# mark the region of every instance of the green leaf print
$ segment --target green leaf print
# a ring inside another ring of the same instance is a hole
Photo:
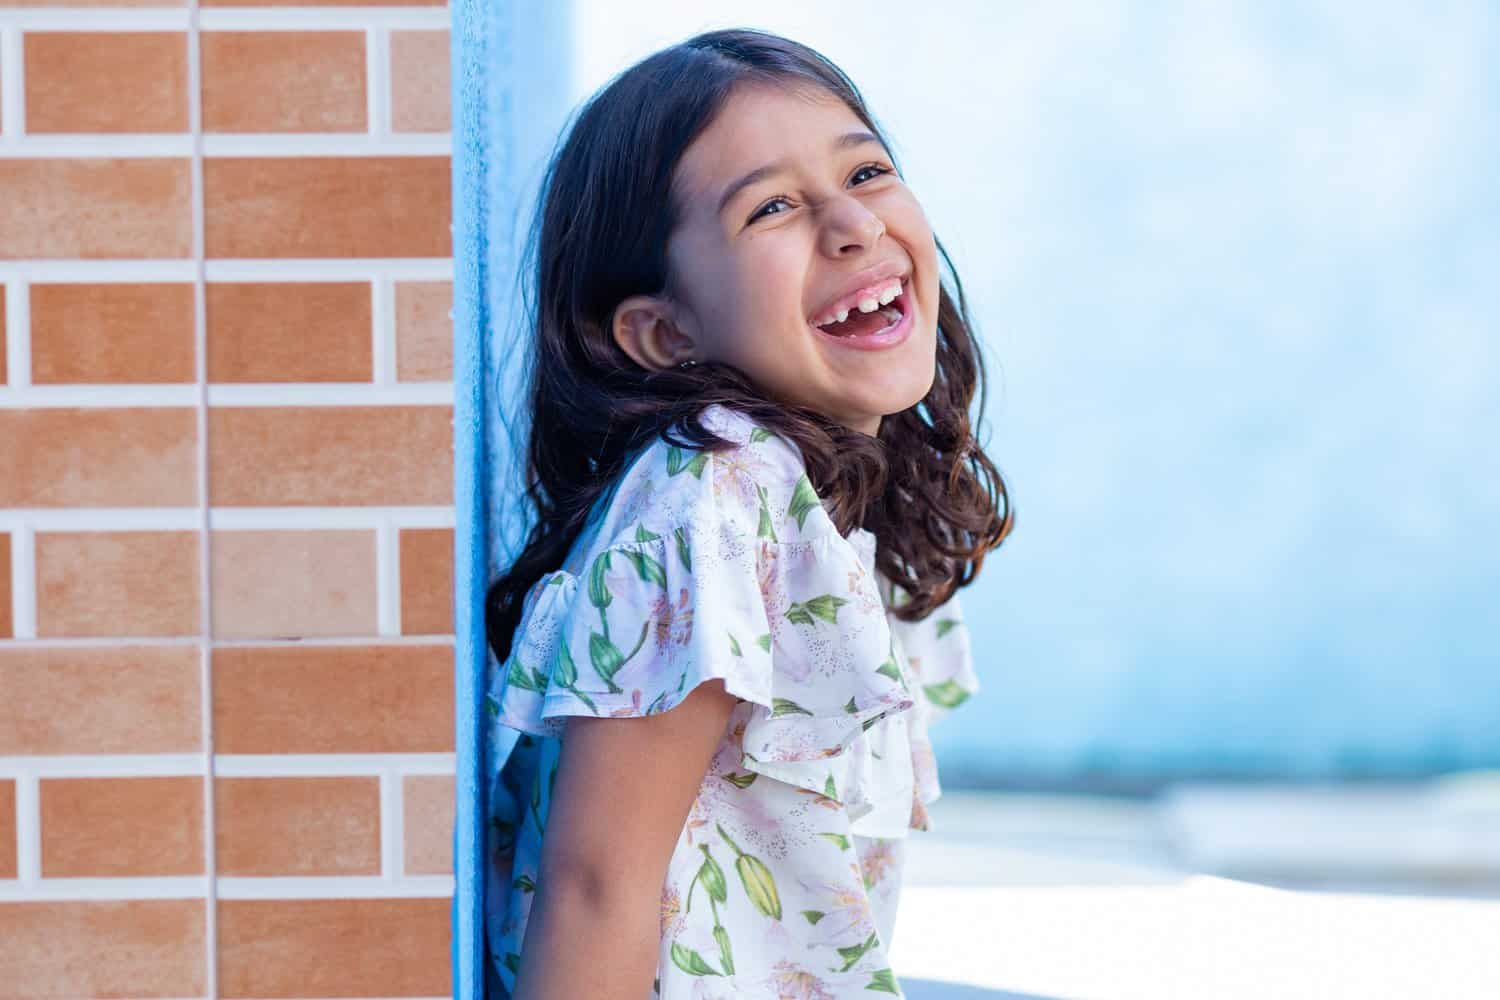
[[[512,686],[535,692],[540,690],[532,678],[518,660],[513,657],[508,674],[508,683]]]
[[[535,892],[535,882],[527,875],[523,874],[514,880],[512,884],[514,888],[518,888],[525,892]]]
[[[769,652],[772,644],[772,637],[770,633],[766,633],[757,637],[755,641],[764,651]]]
[[[941,638],[954,628],[961,624],[958,620],[950,618],[946,618],[936,622],[936,637]]]
[[[827,914],[825,912],[813,910],[804,910],[800,912],[807,919],[809,923],[814,925]]]
[[[734,970],[730,941],[727,930],[722,925],[715,925],[713,933],[719,947],[721,959],[725,975],[733,976]]]
[[[810,716],[814,714],[792,700],[773,696],[773,710],[770,717],[776,717],[793,714],[802,714]]]
[[[894,976],[893,970],[887,968],[874,971],[872,975],[872,980],[864,989],[891,993],[900,995]]]
[[[774,528],[768,504],[766,489],[758,484],[756,488],[760,498],[759,515],[759,521],[757,531],[757,537],[768,538],[773,542],[778,541]]]
[[[711,899],[721,903],[727,902],[727,883],[722,869],[710,854],[708,845],[699,845],[704,855],[704,861],[698,872],[697,877],[703,884]]]
[[[563,640],[559,644],[554,669],[554,673],[561,687],[565,689],[571,689],[575,686],[577,679],[577,669],[571,657],[567,641]]]
[[[690,975],[699,976],[709,975],[716,976],[721,974],[710,966],[696,950],[689,949],[673,941],[670,950],[671,959],[679,968]]]
[[[637,527],[635,540],[639,542],[659,540],[660,536],[648,530],[641,524],[637,523]]]
[[[833,775],[830,773],[825,784],[825,788],[823,794],[830,799],[837,799],[837,791]]]
[[[813,510],[821,506],[821,501],[805,473],[798,478],[788,509],[788,515],[797,519],[799,530],[804,527],[806,516]]]
[[[878,938],[878,932],[873,932],[862,944],[845,947],[841,947],[837,949],[841,956],[845,958],[845,964],[835,971],[846,972],[865,954],[876,945]]]
[[[784,615],[787,619],[797,624],[814,625],[814,616],[832,624],[837,624],[837,609],[850,601],[830,594],[824,594],[799,603],[795,601]]]
[[[614,683],[613,677],[627,659],[614,644],[598,632],[590,632],[590,658],[593,669],[608,685],[610,693],[621,693],[622,689]]]
[[[752,903],[761,913],[779,921],[782,916],[781,903],[774,879],[768,867],[758,858],[742,852],[736,843],[730,838],[721,825],[716,823],[716,828],[722,837],[737,854],[735,868]]]
[[[612,594],[605,582],[605,573],[610,569],[610,550],[604,550],[593,562],[590,572],[588,590],[590,602],[602,610],[612,602]]]
[[[722,778],[741,789],[747,788],[755,781],[758,776],[757,772],[748,772],[744,774],[735,774],[733,773],[721,775]]]
[[[770,431],[757,425],[751,431],[749,439],[752,443],[759,443],[768,439],[773,435]]]
[[[923,691],[932,702],[944,708],[953,708],[964,702],[969,696],[969,692],[964,689],[955,681],[948,678],[940,683],[923,685]]]
[[[670,446],[668,452],[668,472],[670,476],[675,476],[684,471],[688,471],[697,478],[701,479],[702,473],[708,458],[708,454],[697,451],[686,451],[675,446]],[[686,458],[691,453],[692,458]]]
[[[834,832],[824,832],[817,835],[825,838],[838,845],[841,850],[849,850],[852,846],[849,838],[842,834]]]
[[[898,665],[894,659],[887,659],[881,666],[877,668],[876,672],[904,685],[904,680]]]
[[[514,974],[518,973],[520,961],[520,954],[512,952],[507,952],[501,961],[502,965]]]
[[[844,712],[851,714],[857,714],[858,710],[853,696],[844,707]]]
[[[738,657],[742,657],[743,655],[740,645],[732,633],[728,634],[732,655]]]
[[[676,543],[676,548],[677,554],[685,569],[690,573],[692,569],[690,549],[684,535],[681,527],[674,529],[674,536]]]
[[[500,707],[493,695],[486,694],[485,699],[485,708],[488,715],[492,718],[498,717],[500,713]]]
[[[664,567],[659,561],[644,553],[633,551],[624,551],[623,554],[631,561],[642,580],[656,584],[664,589],[668,586]]]

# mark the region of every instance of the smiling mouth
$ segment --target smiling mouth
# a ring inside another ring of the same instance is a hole
[[[908,308],[906,297],[910,289],[910,277],[902,280],[901,292],[886,305],[879,306],[867,313],[852,308],[844,321],[835,320],[824,324],[813,324],[816,329],[835,337],[856,337],[867,336],[893,326],[901,320]]]

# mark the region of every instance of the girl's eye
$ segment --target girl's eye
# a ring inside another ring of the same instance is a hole
[[[788,201],[783,197],[776,197],[767,202],[747,220],[753,223],[763,216],[782,213],[771,213],[766,210],[777,203]],[[891,169],[878,164],[871,163],[862,166],[856,170],[853,177],[858,177],[866,171],[874,171],[873,176],[878,176],[882,174],[891,173]]]

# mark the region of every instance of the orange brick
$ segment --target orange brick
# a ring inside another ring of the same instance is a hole
[[[215,751],[222,753],[247,754],[286,753],[386,753],[453,752],[453,645],[377,644],[218,647],[213,651]]]
[[[369,282],[248,282],[244,283],[214,283],[207,285],[208,373],[209,382],[343,382],[370,381],[373,369],[372,350],[371,292]]]
[[[214,407],[209,414],[209,492],[214,506],[393,505],[439,505],[452,503],[452,410],[446,406],[332,406],[324,407]]]
[[[199,875],[205,873],[203,819],[204,778],[196,776],[43,779],[39,784],[42,877],[122,877]]]
[[[196,411],[189,407],[172,408],[63,408],[0,410],[0,507],[81,507],[196,506]]]
[[[6,779],[0,781],[0,879],[14,879],[18,877],[18,848],[15,781]]]
[[[218,872],[221,876],[368,876],[381,874],[380,779],[373,777],[310,777],[306,778],[218,778],[215,783]]]
[[[206,0],[199,5],[205,7],[236,6],[296,7],[319,6],[359,6],[380,7],[403,6],[419,7],[428,6],[442,6],[447,0]]]
[[[8,902],[0,906],[0,969],[4,969],[6,995],[14,997],[197,997],[206,993],[205,954],[206,903],[202,898],[99,901]]]
[[[220,899],[217,904],[217,938],[220,996],[230,998],[447,996],[451,988],[450,898],[278,899]]]
[[[32,284],[31,297],[32,381],[37,384],[106,383],[195,383],[194,287],[191,283],[95,284]]]
[[[202,35],[203,77],[203,120],[205,132],[359,132],[367,129],[365,32],[359,31],[277,31],[211,31]]]
[[[204,165],[207,257],[215,258],[448,257],[451,253],[450,165],[448,156],[295,157],[208,158]]]
[[[11,537],[9,533],[0,533],[0,638],[8,638],[13,636],[11,576]]]
[[[0,259],[188,258],[192,255],[190,161],[183,157],[59,159],[29,158],[0,159]]]
[[[393,30],[390,36],[392,129],[396,132],[446,132],[450,130],[451,107],[449,31],[441,30]]]
[[[187,35],[183,32],[57,32],[31,31],[24,34],[26,129],[28,133],[179,133],[188,130],[187,71]]]
[[[38,637],[183,636],[199,634],[199,536],[193,531],[125,531],[111,532],[40,533],[36,534],[37,630]]]
[[[410,875],[451,875],[453,871],[453,830],[455,815],[455,780],[453,775],[413,775],[404,778],[403,797],[404,873]]]
[[[0,737],[0,755],[143,754],[197,752],[201,749],[200,652],[192,645],[158,646],[132,644],[113,647],[0,646]]]
[[[213,634],[221,638],[297,638],[309,636],[369,636],[377,631],[374,533],[370,531],[214,531],[211,545]]]
[[[145,7],[179,7],[185,5],[186,0],[0,0],[0,8],[19,7],[63,8],[80,7],[109,7],[122,8]]]
[[[452,283],[448,281],[397,282],[394,289],[397,350],[397,376],[399,381],[451,381],[453,377],[453,321],[448,315],[453,307]]]
[[[401,632],[408,634],[452,634],[454,630],[453,617],[454,613],[453,530],[444,529],[404,529],[400,531],[401,605]]]

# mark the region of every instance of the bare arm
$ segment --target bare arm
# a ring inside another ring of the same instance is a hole
[[[610,718],[570,717],[567,721],[543,844],[536,890],[524,939],[513,1000],[639,1000],[650,995],[660,945],[660,896],[673,849],[737,700],[715,679],[695,687],[682,702],[667,712],[641,717]]]

